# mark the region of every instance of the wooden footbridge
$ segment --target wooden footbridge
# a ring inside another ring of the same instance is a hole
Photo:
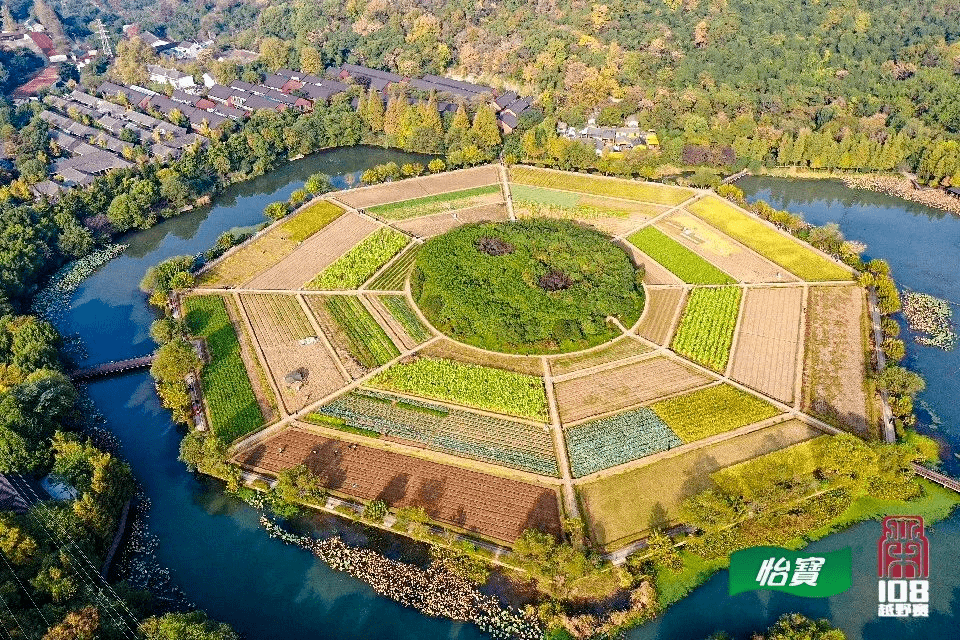
[[[144,356],[118,361],[113,361],[90,367],[75,370],[69,376],[75,380],[85,380],[109,376],[115,374],[145,368],[150,366],[154,360],[154,354],[150,354]]]
[[[917,475],[929,480],[955,492],[960,493],[960,480],[936,471],[927,468],[914,462],[913,469]]]

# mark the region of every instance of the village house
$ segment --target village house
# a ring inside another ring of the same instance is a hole
[[[192,76],[173,69],[169,69],[155,65],[148,65],[148,69],[150,81],[157,84],[169,84],[175,89],[185,89],[195,87],[195,83]]]

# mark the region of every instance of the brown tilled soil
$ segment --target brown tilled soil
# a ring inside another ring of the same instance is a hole
[[[643,354],[648,352],[652,349],[634,339],[627,336],[588,353],[554,357],[550,362],[551,372],[555,377],[576,371]]]
[[[809,294],[805,341],[802,408],[830,422],[867,437],[875,435],[869,425],[865,384],[866,359],[862,333],[862,320],[866,305],[864,291],[856,286],[844,287],[812,287]]]
[[[346,384],[331,355],[320,341],[306,345],[299,344],[301,330],[292,330],[299,317],[291,316],[291,323],[285,326],[277,324],[265,310],[244,300],[254,330],[255,338],[260,345],[268,366],[268,372],[281,392],[281,401],[288,412],[292,413],[324,397]],[[306,372],[306,379],[298,390],[285,383],[285,375],[298,369]],[[297,303],[300,320],[307,321]],[[256,315],[250,314],[249,307],[253,307]]]
[[[730,376],[735,380],[786,403],[792,403],[795,389],[798,356],[797,352],[802,318],[803,288],[789,288],[748,289]]]
[[[636,266],[644,265],[645,271],[643,283],[653,285],[683,285],[682,281],[676,276],[644,253],[626,241],[621,241],[618,244],[627,251]]]
[[[447,212],[400,221],[395,225],[400,229],[421,237],[430,237],[443,234],[452,229],[468,223],[486,221],[506,221],[509,217],[506,206],[498,194],[493,194],[490,198],[492,203],[472,207],[451,212]]]
[[[684,212],[678,212],[658,221],[654,226],[687,248],[693,251],[740,282],[757,283],[798,282],[798,278],[750,249],[741,246],[728,236],[691,214]]]
[[[241,302],[258,336],[258,340],[263,347],[280,345],[313,336],[315,332],[295,296],[291,294],[240,294]]]
[[[315,276],[367,236],[378,228],[377,223],[352,213],[346,213],[309,238],[277,264],[262,272],[246,283],[245,287],[255,289],[300,289]]]
[[[707,384],[711,379],[671,359],[659,357],[604,370],[578,378],[560,381],[555,384],[556,398],[561,420],[566,423],[584,419],[598,414],[615,411]]]
[[[359,209],[394,202],[499,183],[499,168],[495,165],[487,165],[463,170],[403,180],[345,191],[336,195],[337,199],[352,207]]]
[[[324,437],[299,428],[290,428],[240,454],[237,459],[243,465],[273,474],[303,464],[320,477],[326,488],[365,500],[382,499],[391,507],[421,506],[435,520],[506,542],[513,542],[525,529],[534,528],[556,535],[560,534],[560,517],[557,491],[543,487]]]
[[[680,288],[670,289],[647,289],[646,309],[639,325],[637,333],[648,340],[661,345],[669,344],[673,327],[673,323],[684,296],[684,290]]]

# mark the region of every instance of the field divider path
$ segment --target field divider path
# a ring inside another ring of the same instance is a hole
[[[664,340],[663,348],[669,351],[670,346],[677,331],[682,317],[687,305],[688,299],[693,288],[693,286],[685,285],[678,305],[666,336]]]
[[[572,473],[555,395],[552,375],[548,359],[543,355],[541,359],[546,395],[558,465],[561,473],[562,487],[566,516],[570,518],[581,518],[577,499],[573,483]]]
[[[517,220],[514,210],[506,168],[502,161],[499,163],[499,172],[501,189],[507,209],[509,220],[513,221]]]
[[[359,287],[358,291],[367,291],[367,285],[380,276],[380,274],[388,269],[403,256],[411,250],[415,246],[423,242],[420,238],[414,237],[408,244],[389,260],[379,268]]]
[[[344,386],[297,411],[292,414],[287,415],[279,421],[259,431],[232,443],[230,450],[234,452],[248,448],[269,437],[303,417],[313,412],[318,408],[347,393],[358,388],[383,371],[423,348],[441,339],[443,336],[435,336],[415,348],[402,352],[388,362]]]
[[[801,316],[800,329],[798,339],[798,348],[796,356],[798,363],[794,388],[794,397],[793,408],[800,411],[802,404],[803,377],[805,364],[806,334],[807,324],[809,321],[808,314],[808,310],[810,291],[810,287],[808,283],[804,283],[804,289],[801,310]]]
[[[781,413],[776,416],[729,431],[724,432],[662,451],[628,462],[583,476],[574,480],[574,484],[584,484],[604,478],[613,476],[667,459],[690,452],[782,423],[795,417],[790,413]]]
[[[738,312],[733,334],[731,339],[731,343],[728,354],[728,361],[724,373],[724,378],[729,378],[732,373],[740,331],[742,326],[745,307],[746,307],[746,299],[747,291],[746,287],[741,284],[741,298],[738,307]]]
[[[886,358],[882,348],[882,339],[881,318],[877,302],[876,291],[871,286],[868,290],[868,302],[871,319],[874,342],[874,350],[877,361],[877,369],[882,372],[886,365]],[[879,392],[881,400],[883,440],[888,443],[896,443],[896,433],[894,425],[892,412],[889,405],[889,400],[887,391],[880,389]]]
[[[345,383],[350,381],[352,378],[346,370],[332,345],[327,338],[325,333],[320,326],[308,304],[306,302],[302,294],[296,294],[296,298],[301,308],[304,312],[308,320],[315,331],[317,339],[321,341],[328,354],[332,359],[338,371],[343,378]]]
[[[678,205],[673,206],[662,212],[642,222],[638,225],[627,232],[612,237],[613,241],[622,241],[629,242],[628,237],[633,234],[682,209],[688,205],[712,193],[707,191],[698,191],[692,196]]]
[[[382,219],[374,215],[367,213],[365,209],[357,209],[335,197],[330,197],[336,204],[343,207],[347,210],[382,227],[389,228],[415,240],[419,239],[410,233],[400,228],[390,221]]]
[[[240,297],[239,293],[233,292],[233,298],[234,302],[243,321],[247,331],[254,345],[255,352],[265,373],[277,400],[277,406],[282,420],[289,415],[286,408],[283,396],[274,378],[273,372],[267,361],[259,339],[253,328],[252,323]],[[250,372],[246,373],[249,377]]]

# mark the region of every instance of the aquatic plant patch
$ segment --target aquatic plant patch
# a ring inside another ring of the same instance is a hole
[[[346,290],[358,288],[389,260],[407,245],[409,238],[405,235],[386,227],[380,227],[322,271],[303,288],[321,290]]]
[[[368,390],[361,390],[345,395],[318,410],[318,414],[335,419],[350,427],[420,443],[437,450],[536,473],[557,477],[559,473],[553,450],[553,443],[545,425],[533,425]]]
[[[263,422],[263,417],[242,359],[237,334],[228,317],[224,299],[216,295],[190,296],[184,299],[187,325],[192,335],[204,338],[210,361],[204,365],[200,377],[205,402],[209,410],[212,430],[217,437],[228,443],[259,428]]]
[[[478,365],[458,363],[454,361],[421,357],[408,362],[401,362],[380,373],[369,382],[371,386],[505,414],[545,421],[547,413],[546,398],[542,378]]]
[[[675,240],[653,227],[646,227],[628,237],[631,243],[688,284],[733,284],[736,280]]]
[[[740,287],[698,288],[691,292],[675,338],[672,345],[674,351],[718,372],[724,372],[729,358],[730,350],[737,319],[742,292]]]
[[[691,442],[729,431],[773,417],[781,413],[775,406],[727,384],[721,384],[651,404],[650,409],[657,415],[685,442]]]
[[[937,347],[946,351],[952,350],[956,346],[957,335],[952,322],[952,310],[948,301],[927,294],[915,292],[908,292],[903,297],[903,312],[910,328],[915,334],[914,339],[917,344]]]
[[[642,408],[569,427],[564,431],[573,477],[580,477],[641,458],[683,444],[682,440],[650,408]]]

